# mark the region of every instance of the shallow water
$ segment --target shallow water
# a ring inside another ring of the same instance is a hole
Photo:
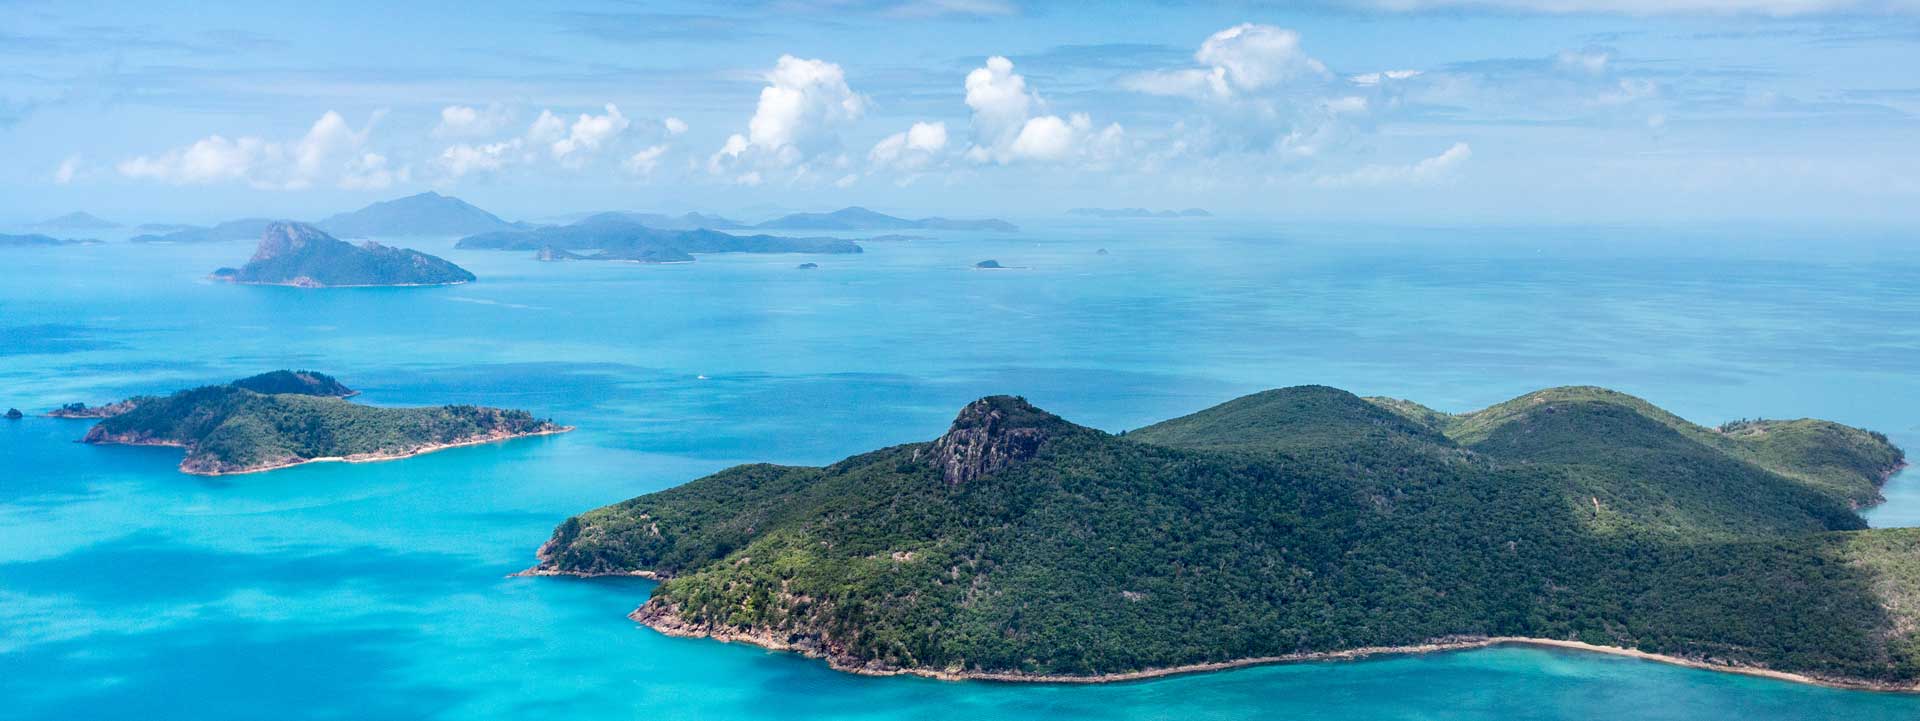
[[[449,239],[396,239],[464,264],[483,281],[450,288],[311,290],[210,284],[203,274],[249,255],[248,244],[10,250],[0,257],[0,404],[36,412],[67,401],[99,402],[294,366],[332,372],[376,404],[474,403],[519,407],[581,427],[577,432],[374,464],[324,464],[214,480],[176,473],[177,450],[76,445],[88,423],[34,417],[0,425],[0,694],[9,718],[511,718],[664,716],[671,718],[1561,718],[1916,718],[1920,697],[1831,690],[1614,658],[1535,649],[1498,649],[1362,662],[1266,667],[1102,687],[1045,687],[853,677],[789,655],[655,634],[623,618],[651,587],[646,581],[508,578],[564,516],[752,460],[819,464],[874,447],[936,436],[962,403],[986,393],[1018,393],[1074,421],[1112,430],[1136,427],[1265,387],[1317,382],[1465,411],[1545,386],[1588,382],[1632,392],[1701,423],[1741,417],[1823,417],[1882,430],[1910,449],[1920,445],[1920,289],[1902,233],[1832,229],[1250,227],[1218,221],[1030,225],[1022,234],[872,244],[862,256],[717,256],[680,266],[532,262],[527,254],[454,251]],[[1920,525],[1920,481],[1905,473],[1867,515],[1876,526]],[[969,271],[987,257],[1021,270]]]

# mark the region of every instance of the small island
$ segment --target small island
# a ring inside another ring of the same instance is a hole
[[[8,420],[21,420],[25,415],[17,408],[8,408],[4,416]]]
[[[1253,394],[1189,415],[1116,435],[1071,423],[1013,396],[991,396],[968,404],[938,439],[877,450],[822,467],[750,464],[566,519],[539,551],[530,575],[629,575],[661,580],[631,618],[666,634],[737,641],[803,653],[850,672],[1015,681],[1098,682],[1270,663],[1524,643],[1629,655],[1672,663],[1848,687],[1920,691],[1920,529],[1869,529],[1854,508],[1871,503],[1905,458],[1883,435],[1821,420],[1744,421],[1717,428],[1697,426],[1630,395],[1593,387],[1548,388],[1472,413],[1448,414],[1409,402],[1306,385]]]
[[[976,269],[993,270],[1003,269],[1007,268],[996,260],[989,259],[977,262],[973,267]]]
[[[1018,226],[999,219],[953,219],[938,217],[908,219],[877,212],[863,207],[854,206],[827,213],[794,213],[760,223],[755,228],[849,231],[880,230],[935,230],[1017,232]]]
[[[816,269],[819,267],[817,263],[807,262],[806,263],[802,263],[796,266],[797,269],[804,270],[811,270]]]
[[[415,408],[365,407],[344,399],[357,393],[324,374],[307,371],[277,371],[229,383],[122,401],[131,408],[101,420],[81,440],[89,444],[179,446],[187,451],[179,470],[196,475],[222,475],[265,471],[318,461],[362,462],[403,458],[449,448],[573,430],[522,411],[464,405]]]
[[[455,246],[464,249],[507,250],[537,250],[535,258],[542,261],[581,260],[657,264],[694,262],[696,253],[793,253],[826,254],[859,253],[863,250],[854,240],[828,237],[787,237],[761,234],[741,235],[706,229],[665,229],[649,226],[625,213],[600,213],[567,225],[484,233],[463,237]]]
[[[11,247],[39,247],[89,245],[100,245],[101,241],[94,239],[80,239],[58,238],[41,234],[24,234],[20,235],[0,234],[0,248]]]
[[[476,279],[473,274],[446,260],[413,250],[392,247],[369,241],[357,246],[337,239],[313,226],[302,223],[282,221],[269,224],[263,232],[254,256],[243,267],[217,269],[212,276],[216,279],[239,284],[292,286],[301,288],[446,285],[470,282]]]

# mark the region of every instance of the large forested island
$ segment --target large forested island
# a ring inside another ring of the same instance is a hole
[[[264,471],[320,460],[363,461],[397,459],[446,448],[572,430],[523,411],[462,405],[416,408],[395,408],[358,405],[344,399],[356,393],[328,375],[307,371],[277,371],[225,384],[184,390],[167,396],[143,396],[121,402],[124,408],[93,426],[82,439],[85,443],[176,446],[187,451],[180,470],[193,474],[216,475]]]
[[[310,224],[283,221],[269,224],[263,232],[255,253],[248,263],[239,268],[222,268],[213,273],[216,279],[245,284],[309,287],[410,286],[458,284],[475,280],[475,276],[461,267],[438,257],[410,249],[396,248],[369,241],[356,245],[339,240]]]
[[[1076,425],[1009,396],[972,402],[938,440],[877,450],[822,468],[748,465],[567,519],[541,549],[533,574],[638,574],[662,580],[632,618],[666,633],[736,640],[818,656],[847,671],[1016,680],[1099,681],[1254,663],[1522,642],[1561,644],[1839,685],[1914,690],[1920,679],[1920,529],[1869,530],[1854,508],[1878,500],[1878,486],[1904,463],[1902,453],[1879,434],[1818,420],[1744,421],[1702,428],[1631,396],[1591,387],[1545,389],[1481,411],[1452,416],[1405,401],[1361,398],[1329,387],[1274,389],[1118,436]]]

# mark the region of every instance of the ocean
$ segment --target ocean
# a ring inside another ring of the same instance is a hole
[[[859,256],[726,255],[675,265],[534,262],[530,253],[454,250],[452,238],[382,239],[441,255],[474,271],[481,281],[454,287],[308,290],[209,283],[209,270],[245,261],[250,243],[0,249],[0,403],[31,414],[0,429],[0,719],[541,719],[545,718],[792,719],[1909,719],[1920,717],[1920,696],[1843,691],[1575,652],[1506,648],[1363,661],[1271,666],[1102,686],[1039,686],[847,676],[812,660],[745,646],[661,636],[624,618],[652,586],[639,579],[512,578],[564,517],[749,461],[819,464],[882,446],[936,437],[967,400],[1009,392],[1079,423],[1118,432],[1265,388],[1318,383],[1465,412],[1549,385],[1594,384],[1629,391],[1701,424],[1746,417],[1820,417],[1880,430],[1920,451],[1920,269],[1909,233],[1887,228],[1659,226],[1558,227],[1244,223],[1229,220],[1037,221],[1012,234],[942,233],[937,238],[872,243]],[[579,430],[380,463],[316,464],[261,474],[208,478],[177,473],[178,450],[78,445],[89,422],[35,416],[66,401],[98,402],[228,380],[282,367],[330,372],[377,405],[468,403],[528,409]],[[1875,526],[1920,526],[1920,474],[1904,473],[1866,515]],[[973,270],[988,258],[1010,269]]]

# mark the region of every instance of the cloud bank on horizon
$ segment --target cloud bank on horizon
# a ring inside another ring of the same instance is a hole
[[[1380,211],[1383,198],[1408,215],[1496,217],[1518,204],[1549,216],[1721,216],[1753,211],[1813,216],[1852,213],[1914,219],[1920,207],[1920,88],[1896,60],[1920,61],[1920,0],[1325,0],[1309,10],[1140,5],[1126,24],[1071,5],[945,0],[930,2],[784,3],[721,14],[632,12],[587,5],[554,14],[473,20],[481,26],[416,37],[404,22],[373,25],[359,64],[276,43],[271,18],[235,13],[233,29],[171,27],[172,39],[134,42],[82,15],[36,14],[0,56],[21,58],[22,79],[0,79],[0,146],[20,161],[0,175],[20,203],[57,203],[108,187],[217,205],[330,203],[344,196],[429,188],[571,207],[580,203],[727,208],[778,199],[793,205],[852,196],[898,207],[1051,209],[1073,205],[1197,205],[1250,212],[1351,214]],[[119,64],[102,71],[94,48],[120,39]],[[526,49],[479,48],[509,36]]]

